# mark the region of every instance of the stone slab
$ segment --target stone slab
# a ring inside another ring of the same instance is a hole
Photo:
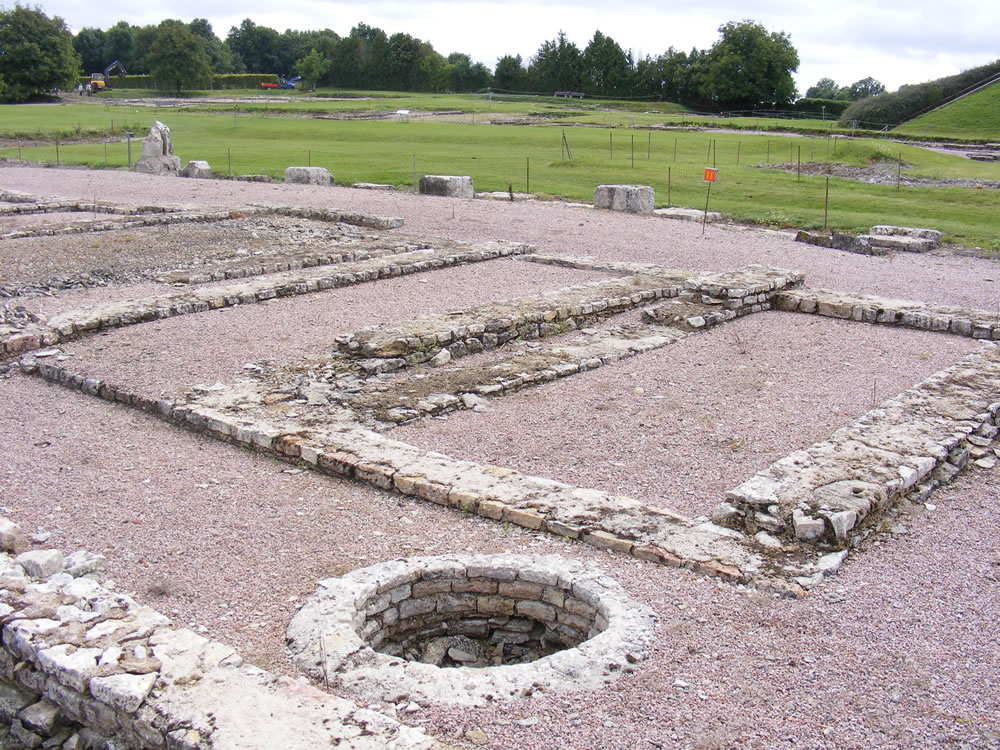
[[[420,178],[418,188],[420,194],[465,199],[473,199],[475,195],[472,178],[468,176],[438,175],[425,175]]]

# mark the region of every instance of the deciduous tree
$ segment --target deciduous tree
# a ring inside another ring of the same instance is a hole
[[[183,23],[168,20],[161,23],[156,38],[147,55],[150,71],[157,83],[167,84],[176,89],[177,95],[181,93],[182,88],[195,88],[206,85],[211,81],[211,64],[202,39],[194,34]]]
[[[522,59],[520,55],[513,56],[507,55],[498,60],[494,73],[494,86],[499,89],[513,91],[523,91],[527,89],[527,72],[523,65]]]
[[[101,71],[108,63],[104,61],[105,32],[100,29],[85,27],[73,38],[73,45],[81,60],[81,74],[86,75]]]
[[[15,5],[13,9],[0,12],[0,75],[4,82],[4,100],[16,102],[28,100],[33,95],[44,93],[56,88],[73,88],[78,78],[81,60],[73,46],[73,37],[60,17],[49,18],[39,9]]]
[[[871,77],[867,77],[852,84],[849,89],[849,100],[856,101],[865,98],[882,94],[886,92],[886,87],[879,81]]]
[[[295,67],[295,71],[303,80],[308,87],[314,90],[320,80],[326,73],[329,68],[330,62],[321,56],[316,49],[312,49],[309,54],[296,62]]]
[[[731,22],[719,27],[721,37],[709,51],[702,93],[717,106],[724,109],[747,109],[780,107],[788,104],[796,95],[796,88],[792,75],[799,65],[799,57],[787,33],[770,32],[758,23],[748,20],[739,23]]]
[[[808,88],[805,94],[805,98],[832,99],[837,99],[840,88],[836,82],[830,78],[821,78],[815,85]]]

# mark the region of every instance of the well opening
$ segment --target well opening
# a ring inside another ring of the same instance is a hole
[[[526,663],[578,645],[607,628],[607,618],[601,614],[599,602],[590,602],[574,594],[571,585],[561,585],[556,575],[546,576],[543,572],[469,566],[464,569],[452,568],[446,571],[422,570],[364,603],[365,620],[357,632],[375,651],[392,656],[442,667],[485,667]],[[541,580],[524,580],[522,575]]]
[[[536,557],[500,554],[405,558],[387,561],[319,582],[318,589],[288,625],[288,645],[299,669],[321,683],[372,700],[482,705],[496,699],[542,691],[564,691],[594,688],[632,671],[646,655],[655,619],[647,607],[629,598],[622,588],[599,569],[553,555]]]

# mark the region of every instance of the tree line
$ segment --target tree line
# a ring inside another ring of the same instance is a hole
[[[116,60],[132,75],[147,75],[180,91],[208,86],[213,75],[246,73],[302,76],[308,87],[327,86],[357,89],[427,92],[469,92],[492,88],[509,92],[540,93],[570,92],[602,97],[667,101],[707,111],[784,108],[798,96],[792,76],[800,60],[788,34],[770,31],[754,21],[729,22],[719,27],[719,38],[710,49],[685,52],[671,47],[664,53],[639,59],[598,29],[582,49],[562,32],[543,42],[527,62],[519,55],[503,55],[493,70],[457,51],[444,57],[429,43],[405,33],[386,34],[382,29],[359,23],[344,37],[329,29],[281,32],[246,19],[221,39],[205,18],[186,22],[169,18],[156,25],[136,26],[122,20],[107,29],[84,27],[74,37],[58,17],[49,19],[41,10],[16,5],[13,10],[0,12],[0,79],[0,93],[6,100],[22,100],[31,94],[71,85],[70,77],[98,72]],[[825,77],[807,91],[807,97],[832,100],[854,100],[883,93],[886,88],[870,77],[845,88]]]
[[[527,62],[519,55],[504,55],[493,70],[462,52],[441,55],[427,42],[402,32],[390,35],[378,28],[359,23],[344,37],[329,29],[281,32],[246,19],[220,39],[206,18],[185,22],[169,19],[156,25],[136,26],[122,20],[109,28],[85,27],[72,36],[60,17],[49,18],[40,10],[17,5],[10,11],[0,11],[0,45],[7,36],[9,45],[0,56],[0,75],[8,82],[4,96],[9,101],[71,84],[70,77],[99,72],[116,59],[132,74],[147,74],[181,88],[192,89],[206,84],[213,74],[256,73],[302,76],[310,85],[363,89],[432,92],[472,92],[490,87],[508,91],[551,94],[559,90],[598,96],[669,101],[704,109],[772,108],[786,105],[797,95],[792,75],[800,61],[787,33],[771,32],[754,21],[730,22],[719,27],[719,40],[709,49],[684,52],[671,48],[662,54],[638,59],[599,29],[582,49],[560,31],[554,39],[544,41]]]

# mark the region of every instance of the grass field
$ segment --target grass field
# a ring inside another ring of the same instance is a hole
[[[919,117],[896,128],[894,134],[952,138],[957,137],[987,141],[1000,141],[1000,81],[988,87]]]
[[[328,168],[339,183],[382,182],[410,189],[421,174],[461,174],[473,176],[477,190],[512,190],[590,202],[596,184],[636,183],[654,186],[657,204],[704,208],[707,193],[701,170],[713,164],[721,169],[709,206],[736,220],[772,226],[823,227],[826,179],[755,166],[782,163],[836,163],[862,167],[877,165],[892,173],[900,156],[909,175],[1000,180],[1000,164],[976,163],[957,157],[880,140],[796,137],[740,132],[705,132],[588,127],[477,125],[456,122],[333,120],[237,112],[217,113],[176,109],[164,110],[90,103],[4,107],[0,136],[10,145],[0,150],[0,157],[18,158],[17,134],[31,134],[34,140],[20,144],[21,159],[55,163],[57,135],[59,163],[96,167],[125,167],[128,153],[121,128],[131,129],[141,139],[154,119],[164,120],[171,129],[176,153],[184,161],[203,158],[221,175],[267,174],[280,179],[286,166],[311,164]],[[1000,253],[1000,191],[945,187],[897,189],[833,177],[830,181],[829,225],[845,231],[863,230],[879,222],[940,228],[954,241]],[[564,132],[573,158],[569,159],[561,144]],[[140,154],[139,140],[132,141],[133,160]]]

